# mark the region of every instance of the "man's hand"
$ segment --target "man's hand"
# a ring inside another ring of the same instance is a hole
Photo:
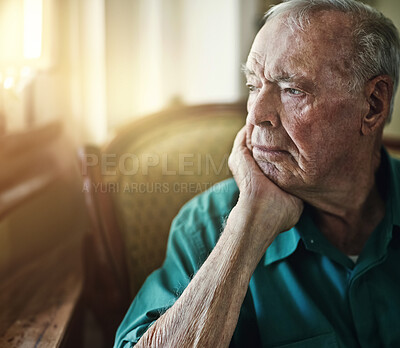
[[[266,229],[261,233],[265,234],[265,230],[273,231],[279,233],[287,230],[293,227],[298,221],[303,209],[303,202],[298,198],[286,192],[281,189],[265,176],[255,161],[249,149],[250,145],[247,138],[246,127],[243,127],[239,132],[235,140],[232,152],[229,158],[229,165],[240,191],[239,200],[234,212],[242,215],[241,219],[251,220],[253,225],[268,226],[272,228]],[[257,238],[258,242],[263,244],[265,249],[277,235],[269,236],[264,235]],[[260,229],[254,228],[255,232]]]

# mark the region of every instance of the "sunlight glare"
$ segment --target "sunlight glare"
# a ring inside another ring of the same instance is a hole
[[[42,35],[43,5],[42,0],[24,0],[24,57],[27,59],[36,59],[41,57],[42,51]]]

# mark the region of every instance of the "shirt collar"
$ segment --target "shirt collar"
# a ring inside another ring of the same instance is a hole
[[[310,250],[318,251],[324,253],[326,249],[331,249],[332,247],[319,232],[313,222],[307,208],[305,209],[298,223],[291,229],[285,232],[280,233],[268,248],[265,255],[264,261],[264,265],[267,266],[275,262],[288,257],[297,249],[299,242],[302,239],[306,248]],[[386,200],[387,206],[385,221],[388,217],[389,224],[400,226],[400,161],[389,156],[384,148],[382,154],[382,162],[386,175],[389,175],[389,180],[386,182],[390,185],[386,189],[388,195]],[[390,236],[385,237],[391,239],[392,228],[386,229]]]
[[[300,236],[295,226],[293,228],[285,232],[280,233],[273,242],[268,248],[266,252],[264,261],[264,265],[267,266],[275,262],[285,258],[292,254],[296,249],[300,240]]]

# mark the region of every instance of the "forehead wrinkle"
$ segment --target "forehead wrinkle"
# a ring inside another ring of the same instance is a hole
[[[312,58],[316,48],[314,43],[304,32],[298,31],[294,33],[284,26],[282,22],[273,20],[264,26],[262,30],[266,30],[268,25],[268,35],[264,32],[253,45],[246,64],[243,71],[248,79],[253,78],[275,82],[296,82],[302,85],[316,88],[317,84],[314,79],[324,67],[323,61],[316,65]],[[291,46],[292,50],[288,56],[281,48],[285,49]],[[276,51],[282,51],[281,54],[275,55]],[[287,35],[282,36],[277,34],[285,34],[286,31]],[[314,64],[309,64],[312,60]],[[278,26],[273,25],[278,23]]]
[[[312,78],[311,78],[307,72],[306,66],[295,65],[293,64],[279,64],[280,63],[275,61],[270,63],[273,65],[269,68],[267,64],[264,68],[265,75],[265,79],[277,82],[297,82],[301,81],[308,82],[313,82]],[[289,57],[288,61],[292,60]],[[293,65],[297,67],[292,68]]]
[[[256,51],[251,50],[248,58],[246,64],[243,65],[242,70],[246,75],[247,76],[256,76],[260,72],[256,70],[261,70],[263,66],[263,61],[267,58],[263,56],[265,55],[264,54],[255,52]]]
[[[261,79],[269,81],[276,83],[299,83],[305,86],[312,87],[316,87],[315,83],[311,80],[304,74],[302,72],[298,73],[290,73],[282,70],[278,68],[277,71],[269,73],[267,67],[263,67],[263,75],[261,69],[257,70],[261,70],[259,75]],[[257,73],[251,68],[243,64],[242,70],[245,75],[247,79],[254,78],[259,78]]]
[[[260,42],[256,47],[257,51],[265,48],[263,52],[264,58],[258,60],[264,60],[263,75],[267,75],[270,68],[270,74],[285,77],[281,72],[277,73],[271,69],[278,70],[283,67],[290,76],[292,72],[298,73],[299,77],[303,78],[317,86],[318,77],[324,71],[330,73],[329,78],[342,80],[342,83],[347,81],[349,72],[350,58],[352,54],[352,44],[351,35],[349,35],[349,17],[339,15],[339,19],[336,13],[322,12],[317,16],[313,16],[311,21],[304,30],[298,30],[293,31],[287,28],[284,18],[275,18],[265,24],[264,29],[269,25],[269,31],[268,36],[264,36],[264,42]],[[274,55],[274,44],[278,49],[281,47],[292,47],[291,55],[279,56]],[[321,42],[330,43],[330,45],[324,45],[325,50],[321,50],[320,45]],[[321,56],[319,60],[314,59],[315,55]],[[334,51],[325,48],[334,47]],[[286,31],[287,35],[280,36]],[[326,81],[328,83],[333,83],[333,81]]]

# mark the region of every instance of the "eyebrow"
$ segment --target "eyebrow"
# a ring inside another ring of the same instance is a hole
[[[279,75],[273,78],[274,81],[279,82],[291,82],[299,80],[301,78],[305,79],[304,78],[304,76],[297,74],[293,74],[289,75]]]
[[[292,75],[287,74],[285,75],[280,75],[273,78],[272,79],[277,82],[292,82],[292,81],[297,79],[302,76],[297,75],[299,74],[290,74]],[[256,78],[257,74],[254,71],[249,68],[244,64],[242,64],[241,71],[247,76],[255,76]]]
[[[298,82],[298,81],[303,83],[307,86],[312,88],[316,87],[314,83],[301,74],[281,74],[283,75],[278,75],[274,77],[272,77],[272,80],[279,83],[280,82]],[[242,64],[241,70],[245,75],[247,77],[257,77],[257,74],[251,69],[246,66],[246,64]]]
[[[244,73],[246,77],[251,76],[256,76],[256,73],[252,70],[247,67],[246,64],[242,64],[241,68],[241,72],[243,72]]]

